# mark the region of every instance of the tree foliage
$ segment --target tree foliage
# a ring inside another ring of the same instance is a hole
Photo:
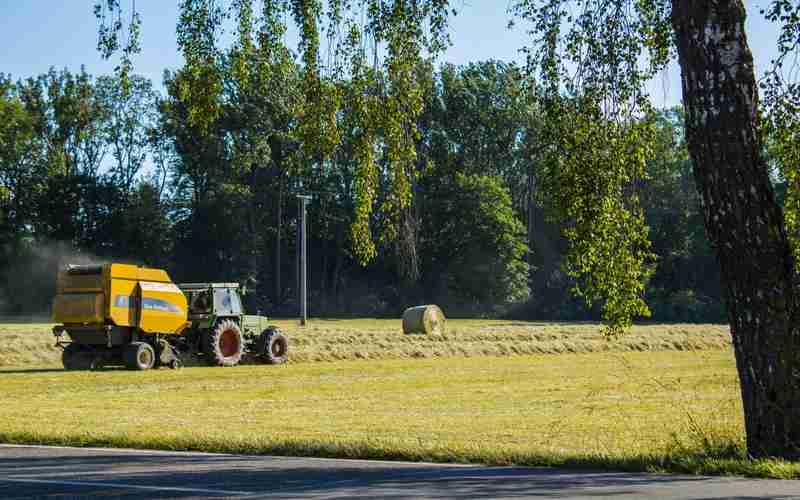
[[[328,0],[278,0],[264,2],[260,21],[256,18],[252,0],[234,0],[227,11],[221,4],[212,0],[185,0],[180,3],[180,16],[177,29],[178,43],[186,61],[182,78],[176,82],[191,123],[200,132],[206,131],[221,114],[222,75],[220,61],[219,34],[227,17],[234,16],[237,36],[233,53],[233,68],[238,80],[245,79],[249,59],[245,55],[252,47],[252,26],[260,22],[264,27],[260,34],[261,46],[273,50],[281,44],[290,14],[300,33],[299,51],[302,63],[300,84],[302,97],[297,103],[297,121],[293,134],[303,153],[294,164],[300,168],[326,168],[342,140],[339,122],[347,88],[358,89],[358,98],[351,91],[347,105],[364,111],[350,117],[362,131],[359,135],[357,216],[351,227],[353,250],[361,263],[369,263],[376,255],[370,216],[378,199],[379,177],[376,173],[375,149],[385,148],[387,188],[380,210],[393,221],[381,232],[389,242],[403,236],[401,215],[410,208],[415,170],[418,117],[422,110],[421,91],[416,69],[424,57],[433,57],[447,45],[447,20],[450,12],[447,0]],[[122,21],[126,9],[118,0],[97,2],[95,12],[100,22],[98,44],[106,58],[121,49],[124,69],[136,46],[134,41],[120,49],[120,38],[126,26]],[[382,72],[370,71],[367,65],[368,54],[374,54],[373,68],[379,64],[376,56],[386,49]],[[128,31],[133,39],[138,33],[138,15],[133,10]],[[322,26],[326,29],[328,59],[322,61]],[[380,105],[368,104],[371,95],[378,99]],[[380,141],[373,131],[383,131]]]
[[[564,234],[571,244],[566,260],[568,272],[581,280],[575,290],[590,303],[603,300],[603,318],[607,323],[607,334],[616,335],[631,325],[632,318],[651,315],[644,301],[645,289],[653,257],[636,185],[645,176],[652,131],[647,121],[626,121],[621,123],[605,117],[597,104],[580,99],[572,101],[554,101],[548,104],[545,130],[541,137],[546,151],[539,172],[540,183],[550,204],[566,222]]]
[[[151,96],[151,84],[132,74],[132,92],[124,97],[115,77],[85,78],[89,88],[65,98],[60,87],[76,76],[45,76],[15,83],[5,78],[3,108],[9,118],[4,124],[2,158],[3,262],[18,262],[56,241],[105,257],[164,266],[178,279],[237,279],[248,283],[258,306],[272,311],[284,304],[289,314],[294,287],[293,257],[296,216],[292,195],[313,185],[318,194],[310,208],[312,304],[315,312],[390,314],[400,292],[410,301],[436,301],[455,314],[497,314],[514,309],[525,318],[587,319],[595,317],[566,296],[573,281],[558,269],[563,257],[558,225],[539,222],[527,238],[519,233],[520,224],[539,216],[538,204],[529,205],[531,175],[541,176],[542,117],[534,88],[517,66],[492,60],[462,67],[422,65],[417,71],[424,90],[415,168],[415,209],[419,285],[404,291],[399,278],[397,252],[391,244],[376,244],[374,260],[364,268],[348,243],[357,214],[361,150],[371,154],[379,202],[367,219],[377,232],[391,220],[379,210],[388,178],[385,151],[379,147],[382,129],[369,131],[373,138],[366,142],[353,103],[363,98],[360,113],[380,111],[380,97],[356,91],[359,82],[344,87],[344,105],[338,119],[343,141],[324,170],[300,171],[291,164],[300,153],[293,131],[300,72],[282,50],[270,53],[257,35],[244,86],[230,52],[220,58],[223,77],[220,116],[202,133],[192,124],[175,80],[183,78],[182,70],[167,74],[167,96]],[[677,121],[659,125],[658,168],[647,164],[654,182],[642,183],[642,199],[658,258],[648,294],[657,319],[707,319],[720,294],[701,277],[709,267],[696,205],[682,178],[685,173]],[[101,107],[73,150],[103,151],[99,169],[90,168],[95,154],[76,155],[76,169],[65,169],[64,143],[57,138],[71,135],[70,116],[54,112],[55,103],[68,109]],[[130,185],[119,169],[115,147],[131,143],[136,153],[126,156],[134,180]],[[524,310],[518,308],[530,285],[536,292]],[[465,221],[475,221],[466,244]],[[526,271],[526,261],[536,262],[537,270]],[[151,166],[137,164],[145,154]],[[532,255],[524,254],[527,241]],[[364,71],[379,71],[367,64]]]
[[[451,179],[443,178],[425,207],[433,214],[426,220],[424,250],[432,260],[431,267],[440,266],[437,274],[447,287],[448,294],[468,305],[472,312],[491,311],[504,311],[507,306],[524,302],[529,296],[527,253],[524,227],[514,212],[508,190],[498,178],[485,175],[467,175],[459,172]]]
[[[634,317],[650,315],[643,297],[652,257],[636,187],[646,173],[645,165],[651,157],[652,127],[641,117],[652,111],[643,85],[665,66],[672,51],[669,3],[664,0],[630,0],[612,3],[581,0],[517,0],[511,11],[530,26],[531,45],[527,48],[529,71],[540,76],[544,89],[543,104],[545,115],[545,158],[541,177],[546,197],[554,211],[568,224],[565,234],[571,245],[567,261],[571,273],[581,278],[580,292],[590,303],[601,299],[608,333],[621,334]]]
[[[173,79],[176,99],[164,105],[181,113],[186,144],[177,148],[195,159],[184,166],[196,198],[232,178],[212,173],[233,168],[252,180],[258,178],[253,165],[270,165],[305,181],[297,186],[311,191],[325,189],[325,178],[351,179],[352,208],[347,234],[355,260],[364,266],[375,261],[384,249],[395,247],[398,275],[412,283],[419,278],[420,177],[433,162],[454,165],[435,148],[447,145],[424,131],[428,110],[437,106],[428,100],[423,62],[447,46],[447,21],[452,12],[448,1],[310,0],[277,0],[264,2],[259,13],[248,0],[223,1],[182,1],[177,39],[188,63]],[[481,74],[488,66],[463,71],[464,84],[442,72],[442,85],[463,87],[446,91],[448,113],[441,130],[459,131],[452,124],[467,118],[476,129],[450,139],[464,144],[458,169],[474,167],[477,172],[491,164],[503,164],[498,173],[510,187],[515,208],[532,221],[530,196],[545,201],[571,243],[565,261],[570,274],[579,279],[576,289],[591,303],[600,301],[610,333],[620,333],[634,317],[650,313],[644,301],[646,282],[655,267],[639,198],[655,132],[651,123],[641,118],[651,112],[641,84],[658,72],[673,53],[668,1],[658,0],[620,2],[609,8],[592,1],[519,1],[511,7],[516,20],[531,24],[528,74],[540,76],[540,88],[524,81],[506,93],[493,78],[512,74],[507,71]],[[300,32],[298,86],[283,85],[293,65],[283,37],[292,21]],[[537,107],[540,125],[518,129],[532,105]],[[280,126],[269,124],[276,111],[258,112],[276,101],[285,114]],[[123,5],[105,6],[101,20],[122,19]],[[219,34],[229,25],[235,34],[231,48],[221,47]],[[110,54],[118,48],[109,43],[101,22],[100,41]],[[496,93],[510,97],[500,108],[494,105]],[[226,123],[232,115],[243,126],[231,129]],[[246,95],[265,95],[270,91],[274,98],[249,100]],[[226,158],[215,167],[207,165],[211,158]],[[273,95],[285,88],[296,88],[298,92]],[[460,108],[477,114],[459,116]],[[280,144],[278,155],[270,151]]]
[[[780,28],[777,46],[778,54],[761,84],[764,94],[766,112],[763,117],[765,131],[769,139],[768,144],[769,153],[786,183],[786,190],[784,204],[784,214],[787,232],[792,243],[796,263],[800,263],[800,192],[800,147],[800,82],[797,78],[796,56],[800,47],[800,4],[786,0],[776,0],[771,2],[767,8],[761,11],[768,20],[778,24]]]
[[[682,109],[675,108],[656,113],[648,117],[654,127],[653,157],[647,166],[647,182],[642,182],[641,199],[653,252],[656,256],[653,273],[647,287],[647,300],[655,318],[671,318],[675,321],[724,321],[726,317],[723,302],[719,267],[705,234],[700,197],[696,188],[685,138]]]

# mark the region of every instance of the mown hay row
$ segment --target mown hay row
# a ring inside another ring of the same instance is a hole
[[[718,340],[687,339],[683,341],[669,342],[664,341],[650,342],[625,342],[611,343],[606,341],[584,342],[482,342],[397,344],[389,346],[349,345],[332,343],[317,345],[312,348],[297,348],[292,353],[292,362],[311,362],[359,359],[392,359],[415,358],[498,356],[606,352],[657,351],[692,351],[726,349],[730,346],[729,342]]]

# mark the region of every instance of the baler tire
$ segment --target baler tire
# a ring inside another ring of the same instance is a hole
[[[269,364],[284,364],[288,359],[288,351],[289,347],[288,340],[280,331],[277,327],[269,327],[261,333],[258,344],[259,348],[259,354],[264,361]]]
[[[78,344],[70,343],[65,346],[62,353],[62,364],[65,370],[71,370],[69,371],[87,369],[81,359],[85,354],[85,349]]]
[[[144,342],[132,342],[124,347],[123,354],[124,366],[130,370],[137,370],[139,371],[151,369],[155,364],[156,357],[153,348],[148,344]]]
[[[202,335],[202,349],[208,363],[213,366],[222,366],[227,367],[236,365],[241,361],[244,350],[244,341],[242,333],[237,323],[231,320],[221,320],[213,329],[204,331]]]

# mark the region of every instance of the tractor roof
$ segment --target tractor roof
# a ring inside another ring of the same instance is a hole
[[[195,291],[206,290],[210,288],[239,288],[239,283],[181,283],[177,285],[180,289],[188,291]]]

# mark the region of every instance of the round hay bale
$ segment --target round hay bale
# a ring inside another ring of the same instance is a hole
[[[407,334],[439,335],[444,333],[446,319],[441,309],[435,305],[425,305],[408,308],[404,311],[402,320],[403,332]]]

